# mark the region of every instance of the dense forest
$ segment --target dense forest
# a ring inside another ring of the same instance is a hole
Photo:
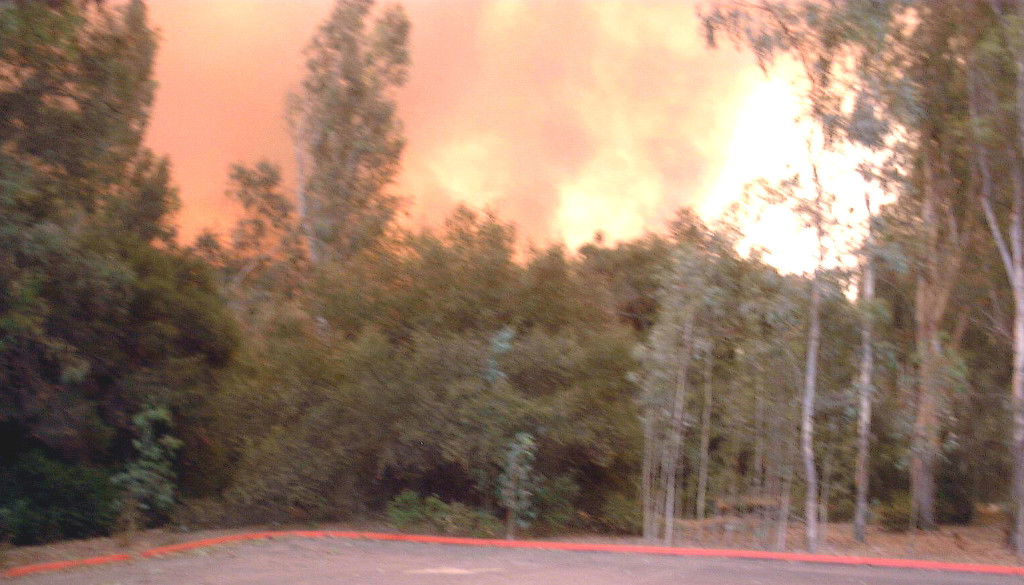
[[[579,249],[531,246],[517,239],[516,226],[489,212],[459,206],[441,226],[413,227],[400,220],[406,201],[392,189],[405,143],[394,97],[408,77],[410,22],[400,6],[378,7],[370,0],[339,0],[308,46],[306,75],[283,111],[296,145],[299,181],[294,191],[282,182],[281,161],[251,161],[224,170],[241,217],[231,231],[181,242],[173,223],[179,201],[168,160],[143,145],[154,94],[153,63],[158,44],[142,1],[0,1],[0,538],[20,544],[105,534],[131,526],[217,526],[385,518],[398,528],[490,535],[588,530],[638,534],[668,544],[678,537],[677,519],[745,513],[765,548],[785,548],[787,523],[801,523],[812,551],[829,522],[850,522],[862,541],[867,522],[902,531],[970,521],[981,503],[1000,505],[1008,520],[1007,545],[1024,552],[1024,4],[1007,0],[716,1],[700,8],[709,51],[725,40],[753,52],[768,76],[781,59],[797,67],[809,131],[806,172],[749,185],[722,217],[709,220],[685,208],[638,240],[611,243],[599,234]],[[787,207],[814,236],[816,267],[806,275],[783,274],[742,243],[756,209]],[[868,190],[854,203],[839,198],[819,176],[822,155],[856,150]]]

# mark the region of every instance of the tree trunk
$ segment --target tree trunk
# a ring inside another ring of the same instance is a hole
[[[918,379],[919,387],[916,415],[913,427],[911,458],[911,500],[917,527],[928,529],[935,529],[934,509],[935,483],[934,463],[939,446],[939,411],[942,392],[940,374],[943,355],[940,339],[941,324],[962,258],[957,234],[947,234],[943,244],[936,209],[936,182],[932,146],[924,147],[922,167],[924,171],[922,213],[922,227],[925,234],[926,253],[922,274],[918,277],[915,298],[915,313],[916,343],[919,361]]]
[[[859,403],[857,449],[855,478],[856,490],[856,504],[854,520],[854,537],[857,542],[866,542],[865,530],[868,512],[870,426],[871,418],[873,387],[873,357],[872,316],[870,310],[870,304],[874,297],[874,271],[871,248],[873,244],[870,225],[866,245],[868,250],[865,259],[861,296],[863,304],[861,335],[861,359],[858,379],[859,385]]]
[[[1024,188],[1021,177],[1023,162],[1015,157],[1017,164],[1014,170],[1014,201],[1010,227],[1010,235],[1012,250],[1013,271],[1008,271],[1014,293],[1015,311],[1013,349],[1013,371],[1011,385],[1013,424],[1013,494],[1015,507],[1013,535],[1013,547],[1019,559],[1024,556],[1024,229],[1022,225],[1024,219]],[[1019,145],[1024,149],[1024,44],[1024,20],[1019,20],[1024,14],[1024,4],[1018,3],[1018,11],[1013,42],[1016,71],[1016,116]]]
[[[806,485],[805,512],[806,547],[811,553],[816,550],[818,534],[817,516],[818,502],[818,487],[813,444],[813,422],[815,403],[818,354],[820,339],[820,306],[821,302],[820,277],[816,269],[811,284],[810,315],[810,327],[808,340],[801,419],[801,444],[804,466]]]
[[[927,530],[935,528],[934,511],[934,458],[939,445],[938,430],[938,372],[941,349],[938,337],[939,331],[934,319],[923,310],[918,310],[919,316],[918,337],[919,365],[919,391],[917,409],[913,430],[911,477],[912,505],[914,509],[917,527]],[[927,305],[927,301],[923,300],[927,286],[919,284],[918,305]]]
[[[664,507],[664,543],[668,546],[673,545],[676,489],[676,470],[682,447],[684,426],[683,416],[685,407],[689,366],[693,350],[694,311],[691,307],[687,313],[684,329],[683,351],[677,376],[676,389],[671,421],[669,442],[663,452],[662,468],[665,488]]]
[[[1014,466],[1013,473],[1014,523],[1012,537],[1012,546],[1018,557],[1024,556],[1024,267],[1018,266],[1014,284],[1015,312],[1013,350],[1012,397]]]
[[[712,362],[713,356],[709,349],[705,357],[704,400],[701,419],[700,457],[699,466],[696,511],[699,535],[702,536],[703,530],[703,522],[705,518],[705,505],[708,473],[711,413],[712,407],[712,374],[713,366]]]

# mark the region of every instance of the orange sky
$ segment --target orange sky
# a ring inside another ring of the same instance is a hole
[[[399,97],[408,143],[396,191],[412,200],[408,211],[413,221],[434,223],[457,201],[490,206],[520,226],[520,232],[538,245],[562,238],[574,248],[600,230],[613,239],[634,237],[647,229],[658,229],[673,210],[686,203],[719,209],[720,200],[731,196],[767,162],[774,164],[788,151],[777,143],[793,112],[781,108],[791,101],[784,84],[766,82],[750,57],[729,49],[708,52],[700,38],[693,3],[664,1],[630,2],[568,0],[528,1],[411,0],[404,3],[413,25],[411,78]],[[290,184],[294,157],[283,116],[285,95],[302,79],[302,49],[330,8],[331,0],[150,0],[151,18],[163,36],[155,74],[160,85],[147,142],[171,157],[184,206],[180,216],[182,239],[187,242],[204,226],[224,230],[233,223],[232,209],[223,195],[229,163],[267,158],[281,164]]]

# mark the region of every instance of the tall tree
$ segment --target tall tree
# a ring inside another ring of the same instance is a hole
[[[691,417],[687,411],[692,362],[698,346],[713,328],[712,323],[723,315],[729,284],[728,265],[734,257],[733,241],[726,235],[696,224],[697,230],[689,241],[681,241],[672,253],[669,266],[663,275],[660,293],[658,318],[640,352],[641,413],[645,435],[643,482],[644,536],[649,539],[657,538],[659,533],[667,545],[673,543],[678,463],[681,456],[684,433]]]
[[[144,2],[133,1],[115,5],[86,2],[0,4],[0,211],[0,409],[0,457],[6,465],[34,449],[65,464],[114,466],[128,455],[131,416],[147,401],[171,408],[179,420],[194,422],[213,371],[230,357],[234,344],[233,323],[224,311],[208,268],[201,260],[175,247],[169,215],[178,205],[168,163],[141,146],[155,87],[151,74],[157,39],[148,26]],[[195,459],[198,425],[185,425],[185,467]],[[0,508],[18,509],[16,490],[0,490]],[[58,516],[57,525],[76,521],[68,511]],[[60,473],[51,473],[49,479],[60,484]],[[45,476],[55,467],[40,466]]]
[[[407,48],[410,24],[401,6],[387,8],[367,31],[367,20],[374,8],[374,0],[338,0],[328,19],[320,28],[307,49],[307,73],[300,91],[290,97],[289,115],[297,152],[298,172],[298,213],[308,240],[313,261],[346,260],[359,250],[373,244],[389,225],[399,206],[399,198],[387,190],[398,170],[404,142],[401,124],[396,115],[395,90],[406,82],[409,59]]]
[[[1011,397],[1013,473],[1011,497],[1014,504],[1014,521],[1010,542],[1019,556],[1024,555],[1024,25],[1024,6],[1017,2],[994,2],[975,8],[966,68],[968,106],[973,128],[972,143],[977,181],[978,198],[1011,291],[1013,300]]]
[[[943,373],[947,353],[942,343],[951,294],[958,278],[975,223],[958,187],[966,181],[963,154],[958,135],[966,117],[963,96],[962,56],[956,52],[958,23],[963,19],[961,2],[859,2],[834,3],[809,0],[797,3],[736,1],[722,3],[704,19],[712,36],[719,27],[754,50],[760,61],[767,64],[779,52],[792,54],[802,65],[810,86],[812,115],[828,139],[844,139],[888,152],[884,173],[905,207],[904,248],[916,275],[915,311],[918,387],[910,458],[913,510],[920,527],[934,527],[935,465],[939,444],[941,413],[950,387]],[[867,143],[857,135],[869,128]]]

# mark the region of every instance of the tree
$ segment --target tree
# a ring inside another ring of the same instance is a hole
[[[389,225],[399,205],[399,199],[386,191],[399,168],[400,155],[404,144],[401,124],[397,117],[394,90],[404,84],[407,75],[409,23],[400,5],[386,9],[367,31],[366,20],[373,9],[373,0],[338,0],[328,19],[320,28],[307,49],[307,74],[300,91],[290,97],[289,116],[296,146],[298,163],[298,212],[314,263],[330,259],[344,261],[361,249],[373,244]]]
[[[950,296],[957,281],[976,223],[956,186],[966,181],[964,160],[957,137],[965,119],[962,76],[956,38],[963,5],[951,2],[863,2],[829,3],[810,0],[796,4],[740,1],[721,3],[705,19],[711,41],[719,28],[752,49],[761,63],[769,63],[778,52],[792,54],[802,66],[810,87],[811,114],[828,141],[840,139],[878,149],[887,155],[879,172],[871,172],[900,194],[900,205],[905,205],[904,252],[911,260],[916,277],[915,309],[918,387],[911,454],[911,493],[917,523],[924,528],[934,527],[935,466],[940,434],[940,415],[950,389],[942,374],[945,352],[942,341]]]
[[[1024,33],[1020,25],[1024,10],[1018,3],[991,2],[988,6],[975,11],[973,39],[969,39],[967,70],[967,100],[972,126],[973,163],[980,180],[977,189],[982,210],[1012,294],[1013,301],[1011,407],[1013,423],[1012,448],[1014,464],[1011,495],[1014,507],[1014,521],[1010,541],[1018,556],[1024,556],[1024,158]]]
[[[149,399],[167,405],[187,430],[179,433],[189,446],[183,454],[183,466],[189,465],[200,450],[194,417],[202,407],[212,372],[224,365],[235,347],[234,324],[220,301],[208,265],[175,245],[169,215],[177,207],[177,194],[170,182],[170,164],[141,146],[153,95],[152,67],[156,46],[155,34],[148,27],[144,2],[133,1],[114,6],[101,3],[6,3],[0,7],[0,201],[0,404],[0,434],[5,438],[0,453],[4,464],[34,450],[62,464],[112,468],[129,456],[130,417]]]
[[[637,377],[641,387],[641,413],[644,431],[644,458],[642,476],[644,538],[653,539],[661,533],[666,545],[672,545],[674,535],[677,469],[689,416],[686,412],[690,379],[690,366],[699,343],[707,344],[713,322],[723,314],[729,284],[726,266],[733,256],[732,243],[726,236],[704,229],[694,235],[694,241],[684,241],[673,251],[668,268],[662,277],[658,317],[640,351],[641,369]]]
[[[499,491],[500,501],[506,512],[506,538],[510,540],[514,538],[517,526],[522,527],[528,526],[533,488],[532,469],[536,447],[533,437],[529,433],[519,432],[508,448],[503,472],[499,479]]]
[[[129,509],[125,511],[134,519],[135,507],[148,516],[150,520],[159,519],[170,511],[175,502],[176,474],[173,468],[174,458],[183,445],[181,441],[165,432],[172,426],[171,414],[167,408],[147,406],[132,418],[133,426],[138,436],[132,442],[136,455],[126,466],[124,471],[113,476],[112,481],[127,492],[126,505]]]
[[[252,309],[253,302],[270,299],[281,300],[294,296],[303,282],[302,274],[308,262],[294,211],[294,206],[282,189],[280,171],[276,165],[266,161],[261,161],[251,168],[241,164],[232,164],[227,196],[241,204],[243,213],[233,229],[227,246],[222,245],[216,235],[210,232],[201,233],[194,245],[195,251],[220,271],[226,293],[241,313]]]

